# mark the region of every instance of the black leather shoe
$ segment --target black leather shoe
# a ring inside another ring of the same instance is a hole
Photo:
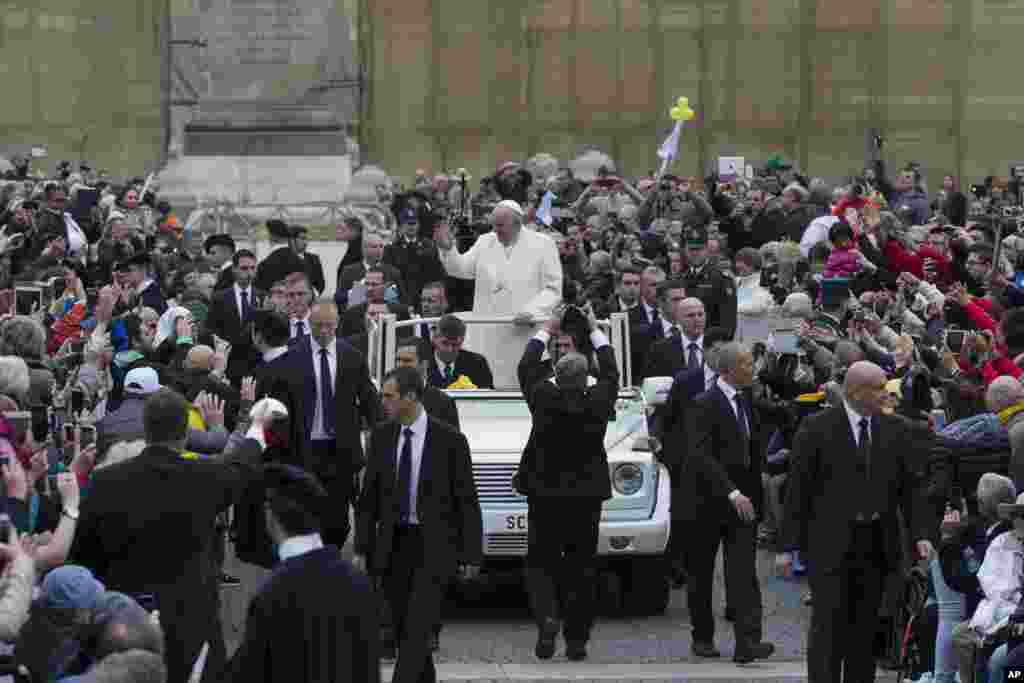
[[[394,643],[382,643],[380,649],[380,659],[388,661],[396,659],[396,649]]]
[[[735,621],[735,610],[731,607],[725,607],[724,617],[726,621],[733,622]]]
[[[738,644],[733,657],[734,662],[740,664],[750,663],[758,659],[765,659],[769,657],[774,653],[775,649],[773,644],[768,642],[760,642],[758,643],[747,643],[742,645]]]
[[[439,638],[438,634],[431,634],[429,641],[430,652],[437,652],[439,649]]]
[[[241,579],[227,573],[222,573],[220,579],[220,585],[223,587],[236,587],[241,585]]]
[[[559,625],[556,619],[546,619],[544,623],[539,628],[537,642],[535,648],[535,654],[540,659],[549,659],[554,655],[556,638],[559,632]]]
[[[715,646],[713,642],[695,641],[692,644],[691,649],[693,654],[699,657],[708,658],[717,658],[721,656],[720,651]]]
[[[566,647],[566,656],[568,660],[576,662],[585,660],[587,656],[586,644],[582,642],[567,642]]]
[[[680,568],[676,568],[671,571],[671,577],[670,577],[672,585],[675,589],[681,589],[686,585],[687,575],[684,569]]]

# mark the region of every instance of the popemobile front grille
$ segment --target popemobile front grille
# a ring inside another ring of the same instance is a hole
[[[506,534],[487,534],[485,537],[485,554],[493,556],[499,556],[504,555],[513,556],[524,555],[527,553],[528,543],[527,533],[523,532],[517,532]]]
[[[477,463],[473,466],[474,479],[481,504],[493,503],[526,505],[526,498],[515,491],[512,486],[512,478],[518,468],[518,464],[503,464]]]

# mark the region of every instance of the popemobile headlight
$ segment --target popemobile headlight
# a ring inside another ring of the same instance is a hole
[[[638,465],[631,463],[624,463],[616,466],[613,471],[612,478],[612,482],[613,486],[618,493],[622,495],[634,495],[642,489],[644,482],[644,476],[643,469]]]

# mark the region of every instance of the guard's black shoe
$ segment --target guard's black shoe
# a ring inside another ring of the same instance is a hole
[[[220,577],[220,585],[224,587],[236,587],[241,585],[241,580],[237,577],[234,576],[227,573],[222,573]]]
[[[396,649],[394,643],[389,642],[387,643],[382,643],[380,649],[380,659],[388,661],[396,659]]]
[[[568,660],[576,662],[585,660],[587,657],[586,643],[582,642],[567,642],[566,647],[566,656]]]
[[[556,638],[559,632],[559,624],[557,620],[548,618],[539,626],[537,642],[535,648],[535,654],[540,659],[549,659],[554,656]]]
[[[717,658],[721,656],[720,652],[711,641],[693,641],[691,648],[693,654],[699,657],[708,658]]]
[[[734,622],[735,620],[735,610],[731,607],[726,606],[724,614],[725,621]]]
[[[737,644],[733,659],[734,663],[743,664],[750,663],[758,659],[765,659],[769,657],[774,653],[775,649],[773,644],[768,642]]]
[[[670,578],[673,588],[680,589],[686,585],[687,575],[684,569],[680,568],[674,568],[671,572]]]

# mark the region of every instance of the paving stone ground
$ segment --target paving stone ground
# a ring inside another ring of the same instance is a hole
[[[764,637],[776,645],[776,654],[769,660],[740,668],[730,662],[734,646],[731,624],[724,620],[724,583],[720,558],[715,583],[715,603],[719,618],[715,639],[724,657],[713,664],[690,656],[691,633],[685,590],[673,591],[670,607],[662,617],[599,619],[594,629],[587,662],[580,664],[567,662],[560,650],[550,662],[539,662],[532,654],[536,631],[527,611],[525,595],[517,585],[497,585],[475,606],[456,605],[447,610],[440,652],[435,656],[441,681],[542,681],[546,680],[615,681],[793,681],[805,680],[806,631],[811,609],[801,603],[807,589],[805,580],[787,581],[772,575],[773,554],[759,550],[758,558],[765,614]],[[230,652],[234,650],[243,632],[245,606],[265,572],[246,565],[235,564],[232,558],[231,571],[243,579],[243,587],[223,590],[225,627]],[[880,671],[879,681],[896,681],[895,675]],[[390,663],[383,664],[385,680],[390,680]]]

